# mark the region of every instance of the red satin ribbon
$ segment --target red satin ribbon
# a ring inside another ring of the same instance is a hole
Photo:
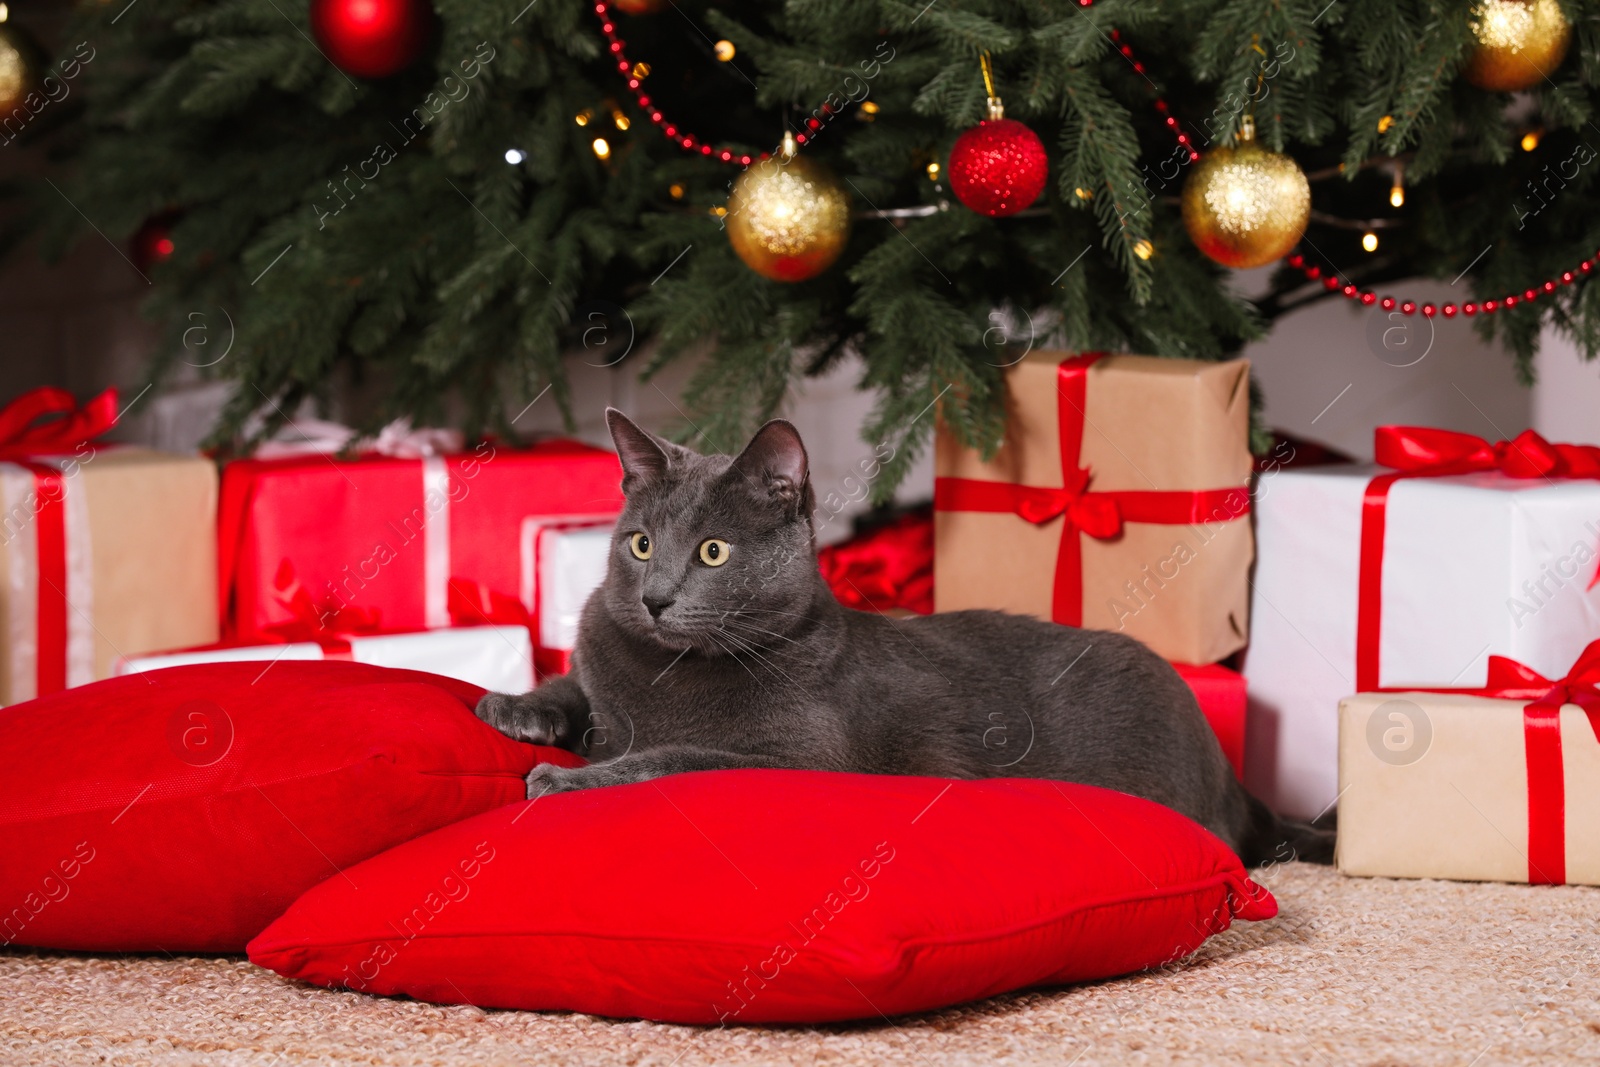
[[[1393,485],[1403,479],[1447,476],[1494,470],[1515,478],[1600,479],[1600,447],[1551,443],[1530,429],[1513,440],[1491,443],[1473,435],[1425,427],[1385,426],[1376,429],[1375,461],[1396,471],[1370,480],[1364,494],[1359,558],[1356,687],[1359,692],[1379,691],[1382,608],[1382,571],[1388,495]]]
[[[453,577],[448,583],[447,606],[453,626],[501,625],[520,625],[532,629],[532,619],[526,608],[518,598],[491,589],[485,582]]]
[[[827,547],[818,552],[819,570],[840,603],[859,610],[874,611],[902,609],[921,614],[933,613],[933,526],[930,515],[923,509],[849,541]]]
[[[1244,488],[1189,491],[1092,491],[1087,488],[1093,473],[1080,465],[1084,429],[1088,369],[1104,355],[1093,353],[1066,359],[1059,365],[1057,381],[1060,455],[1064,477],[1060,488],[945,477],[935,478],[935,510],[952,511],[1010,512],[1038,526],[1064,515],[1053,588],[1052,619],[1060,624],[1081,625],[1083,612],[1082,535],[1104,540],[1118,536],[1125,522],[1178,525],[1239,519],[1249,512],[1249,497]]]
[[[49,386],[31,390],[0,408],[0,461],[14,462],[27,467],[34,475],[34,517],[37,546],[37,573],[35,694],[41,697],[67,688],[68,594],[65,503],[66,486],[61,472],[51,466],[29,462],[31,457],[71,453],[108,430],[117,422],[118,392],[113,386],[80,407],[68,391]]]
[[[1561,706],[1571,703],[1583,709],[1596,738],[1600,742],[1600,639],[1587,646],[1565,678],[1552,682],[1521,663],[1498,655],[1489,657],[1487,685],[1476,689],[1425,690],[1525,701],[1523,719],[1528,796],[1528,881],[1532,884],[1564,884],[1566,846],[1564,765],[1560,721]]]
[[[282,559],[274,576],[274,587],[279,603],[291,613],[293,619],[264,628],[264,635],[283,642],[313,642],[319,645],[325,659],[348,660],[352,658],[352,647],[348,637],[381,633],[380,614],[377,610],[345,606],[319,611],[310,592],[298,576],[291,560]]]
[[[34,477],[34,512],[37,558],[35,695],[40,697],[67,689],[68,595],[65,501],[66,486],[62,474],[54,468],[28,463]]]

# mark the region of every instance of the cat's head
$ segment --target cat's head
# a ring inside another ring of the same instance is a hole
[[[624,629],[675,649],[694,648],[714,656],[753,646],[775,646],[811,606],[819,584],[811,516],[814,506],[806,451],[797,430],[787,421],[773,420],[761,428],[739,456],[705,455],[650,435],[614,408],[606,416],[624,472],[622,486],[626,501],[614,533],[607,577],[601,591],[609,615]]]

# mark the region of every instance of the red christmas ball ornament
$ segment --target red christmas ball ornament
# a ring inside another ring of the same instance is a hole
[[[1004,118],[997,99],[991,98],[990,117],[959,136],[951,150],[949,161],[949,179],[954,194],[963,205],[976,212],[993,217],[1014,215],[1032,205],[1040,196],[1047,180],[1048,158],[1041,139],[1023,123]]]
[[[363,78],[383,78],[405,69],[418,57],[427,43],[433,27],[434,13],[426,0],[311,0],[310,23],[318,45],[331,61],[346,73]]]

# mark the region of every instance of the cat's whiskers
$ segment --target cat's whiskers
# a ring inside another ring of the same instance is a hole
[[[777,654],[772,650],[748,638],[743,638],[729,631],[721,629],[723,636],[745,648],[757,662],[774,674],[775,678],[779,676],[810,698],[811,694],[790,675],[775,664],[770,662],[749,646],[753,645],[773,655]]]
[[[725,653],[749,673],[753,681],[759,684],[759,680],[750,669],[739,657],[736,651],[729,646],[724,644],[715,637],[714,633],[708,631],[705,636],[720,648]]]

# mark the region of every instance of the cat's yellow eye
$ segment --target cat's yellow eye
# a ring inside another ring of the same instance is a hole
[[[629,544],[633,555],[638,559],[642,561],[651,559],[652,544],[648,535],[642,532],[636,532],[630,536]]]
[[[699,549],[699,557],[704,564],[713,567],[718,567],[727,562],[730,552],[730,546],[726,541],[716,538],[710,538],[702,542]]]

